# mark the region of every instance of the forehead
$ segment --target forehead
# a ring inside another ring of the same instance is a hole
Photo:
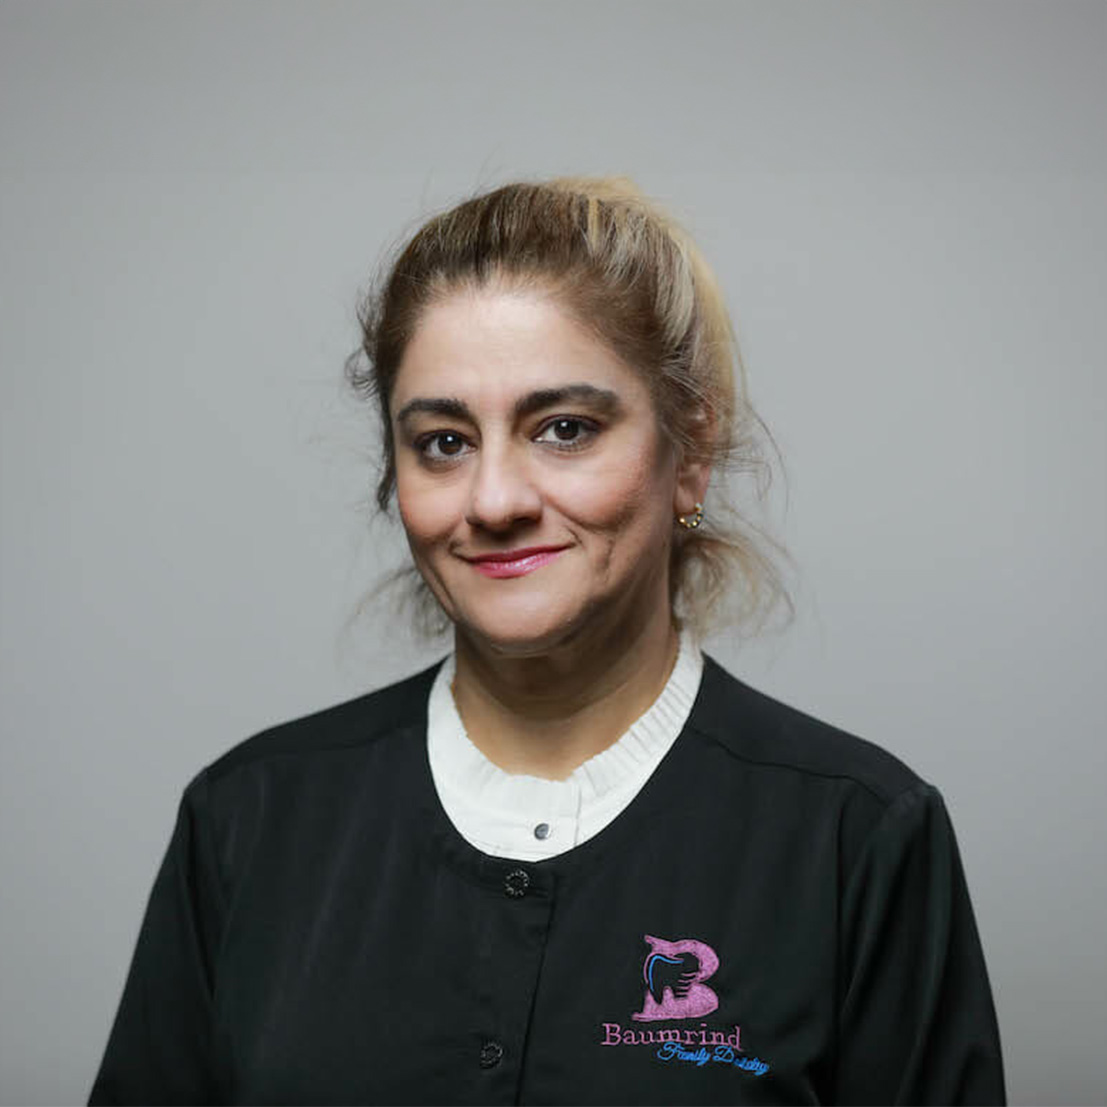
[[[393,412],[415,397],[453,397],[490,410],[510,407],[517,398],[529,392],[577,383],[587,383],[617,392],[627,405],[650,403],[645,382],[605,343],[596,337],[547,295],[530,290],[510,291],[486,289],[456,292],[426,309],[405,351],[390,399]]]

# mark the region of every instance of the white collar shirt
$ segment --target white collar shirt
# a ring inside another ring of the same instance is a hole
[[[592,838],[614,820],[638,794],[676,740],[686,722],[699,689],[703,668],[703,655],[691,632],[682,630],[676,662],[663,690],[649,707],[614,744],[581,764],[563,781],[505,772],[489,760],[468,738],[450,689],[456,672],[456,657],[451,653],[435,677],[428,703],[427,749],[434,784],[442,805],[455,828],[471,845],[488,855],[531,862],[556,856]]]

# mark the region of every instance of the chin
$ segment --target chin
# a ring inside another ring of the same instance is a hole
[[[563,610],[556,612],[547,609],[539,612],[513,611],[498,614],[484,609],[476,619],[455,619],[456,631],[484,649],[504,657],[523,658],[547,655],[573,642],[581,633],[589,621],[584,612],[571,613]]]

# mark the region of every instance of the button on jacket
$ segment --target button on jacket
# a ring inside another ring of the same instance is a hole
[[[486,856],[460,837],[437,799],[426,755],[426,708],[435,671],[263,732],[231,750],[190,782],[150,898],[118,1012],[91,1096],[91,1103],[472,1103],[476,1104],[1003,1103],[999,1037],[988,982],[953,832],[939,794],[888,753],[749,689],[707,658],[698,697],[678,740],[627,809],[589,841],[555,857],[533,863]]]

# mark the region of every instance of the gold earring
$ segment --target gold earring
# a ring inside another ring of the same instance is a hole
[[[698,528],[703,521],[704,517],[703,505],[697,502],[694,506],[694,512],[691,517],[684,515],[677,515],[677,522],[684,528],[690,530]]]

